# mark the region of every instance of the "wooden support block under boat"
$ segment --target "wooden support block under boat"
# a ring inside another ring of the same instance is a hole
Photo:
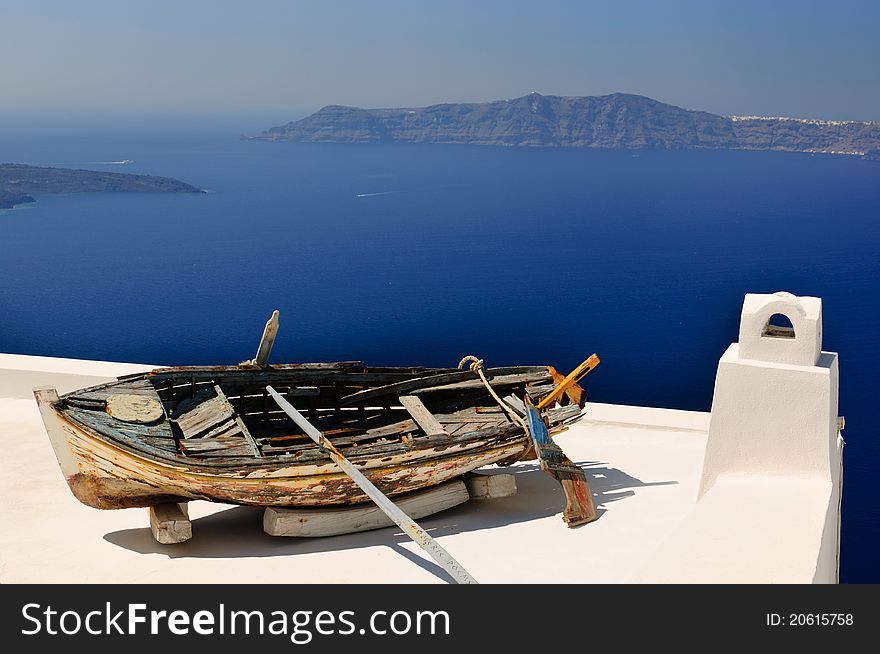
[[[192,530],[191,523],[188,517],[187,503],[164,503],[149,507],[149,518],[152,535],[159,544],[174,544],[188,541],[192,536]]]
[[[301,537],[321,537],[352,533],[392,526],[394,522],[376,505],[371,503],[353,506],[324,509],[269,507],[265,509],[263,523],[265,533],[274,536]],[[454,507],[467,501],[470,497],[465,482],[456,479],[431,488],[395,497],[393,502],[411,518],[418,519]]]
[[[477,472],[470,472],[461,478],[465,483],[471,499],[481,500],[501,498],[515,495],[517,491],[515,476],[509,473],[498,473],[494,474]]]

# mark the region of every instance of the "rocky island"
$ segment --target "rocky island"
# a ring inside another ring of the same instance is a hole
[[[36,201],[34,196],[45,194],[94,192],[139,192],[162,193],[200,193],[204,191],[181,181],[167,177],[104,172],[88,170],[42,167],[11,163],[0,165],[0,209],[7,209],[19,204]]]
[[[299,142],[376,143],[435,143],[507,146],[567,147],[622,149],[733,149],[836,153],[880,159],[880,121],[831,121],[779,117],[727,116],[685,109],[638,95],[618,93],[602,96],[574,97],[548,96],[532,93],[520,98],[482,103],[441,104],[420,108],[370,109],[330,105],[303,119],[272,128],[250,138],[257,140]]]

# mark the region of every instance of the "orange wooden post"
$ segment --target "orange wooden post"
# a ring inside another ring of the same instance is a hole
[[[593,354],[570,373],[558,384],[556,388],[539,403],[536,408],[542,410],[556,402],[568,388],[576,383],[600,363],[600,360],[596,354]]]

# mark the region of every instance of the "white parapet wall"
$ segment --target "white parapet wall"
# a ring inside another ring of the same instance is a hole
[[[675,535],[653,558],[657,568],[646,573],[651,581],[711,580],[721,582],[753,581],[804,582],[805,571],[810,571],[810,581],[829,584],[838,581],[840,509],[843,446],[838,417],[838,354],[822,351],[822,300],[779,293],[746,295],[742,312],[738,343],[732,343],[720,359],[716,377],[708,438],[695,509]],[[722,540],[738,543],[734,554],[727,548],[711,549]],[[773,319],[778,314],[790,320],[791,328],[774,326]]]

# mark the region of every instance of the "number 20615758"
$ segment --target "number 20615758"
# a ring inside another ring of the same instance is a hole
[[[850,613],[793,613],[787,614],[769,613],[765,616],[766,626],[852,626],[854,623],[854,616]]]

